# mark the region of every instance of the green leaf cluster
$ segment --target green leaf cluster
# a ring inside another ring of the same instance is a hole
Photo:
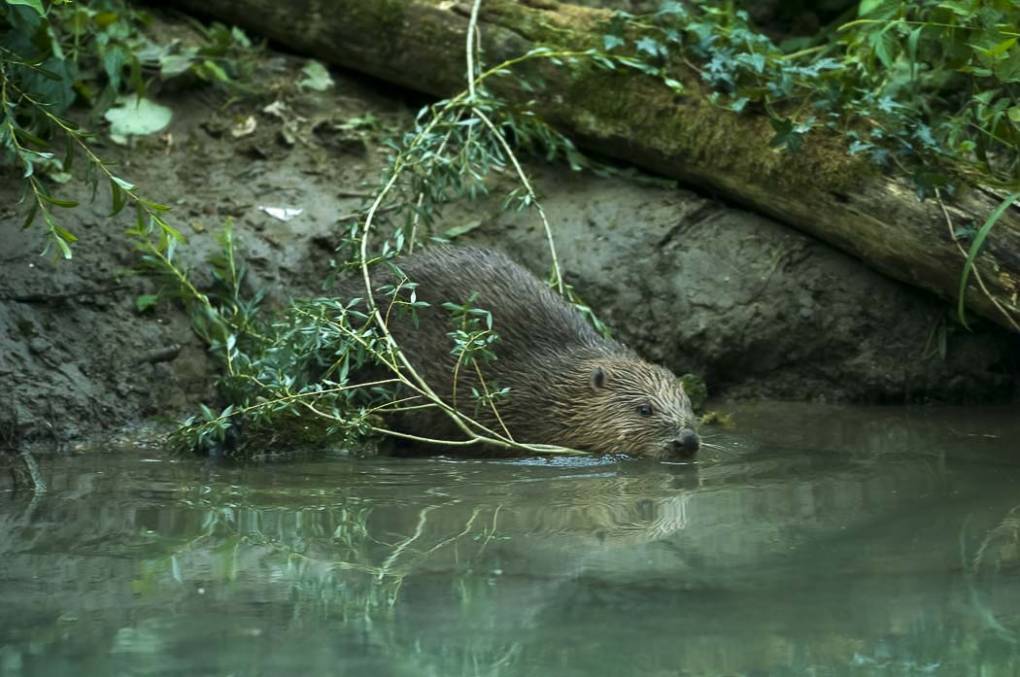
[[[1020,4],[1009,0],[861,0],[857,18],[829,26],[813,37],[792,39],[778,44],[751,25],[747,13],[719,0],[697,0],[691,3],[663,2],[656,13],[638,16],[619,12],[606,26],[603,45],[619,58],[639,60],[638,69],[665,79],[673,72],[692,71],[713,91],[712,100],[737,114],[751,108],[766,113],[772,121],[774,146],[796,151],[813,129],[827,129],[843,134],[850,154],[862,154],[881,167],[911,176],[921,197],[953,188],[954,178],[965,175],[993,185],[1017,187],[1020,175]]]
[[[242,31],[215,24],[210,28],[197,26],[202,38],[201,45],[184,45],[179,40],[156,41],[148,34],[152,18],[121,0],[93,0],[84,3],[65,0],[3,0],[0,4],[0,163],[18,167],[25,187],[25,228],[41,221],[49,234],[46,250],[54,249],[64,258],[71,258],[75,235],[60,223],[54,210],[76,207],[76,203],[55,196],[56,186],[78,176],[95,186],[102,181],[110,181],[116,213],[126,201],[142,205],[143,211],[152,212],[131,188],[117,187],[118,179],[90,147],[90,136],[69,119],[71,106],[81,103],[88,109],[90,122],[97,123],[105,113],[114,138],[126,139],[126,135],[154,133],[166,126],[172,113],[142,96],[153,82],[185,75],[238,88],[251,69],[252,45]],[[84,164],[74,161],[84,156]]]
[[[378,319],[364,298],[326,297],[292,302],[281,314],[261,314],[258,296],[244,300],[244,275],[229,228],[221,238],[222,254],[212,259],[213,288],[198,291],[182,262],[164,254],[171,241],[153,239],[159,230],[137,231],[144,261],[161,285],[161,296],[181,298],[189,308],[196,330],[223,366],[220,409],[206,408],[185,422],[176,436],[181,448],[248,454],[264,449],[299,445],[348,444],[386,430],[387,413],[438,406],[409,372],[393,339],[382,326],[398,313],[413,321],[428,304],[417,298],[415,282],[401,272],[397,256],[432,238],[442,207],[451,201],[488,194],[493,172],[506,173],[520,168],[514,152],[524,149],[551,159],[563,158],[578,168],[589,163],[572,144],[527,108],[512,108],[485,87],[489,78],[518,76],[509,69],[518,62],[535,59],[558,60],[562,65],[587,54],[539,49],[479,74],[469,90],[423,108],[407,133],[384,142],[390,153],[377,192],[349,224],[333,263],[336,272],[355,271],[357,280],[373,266],[387,266],[395,283],[375,288]],[[450,347],[457,369],[477,376],[476,384],[453,396],[473,404],[476,416],[484,409],[496,412],[510,389],[484,378],[485,365],[496,358],[492,348],[500,338],[491,313],[472,298],[446,300],[439,307],[448,314]],[[508,192],[504,207],[533,210],[542,216],[541,205],[524,173],[518,173],[519,185]],[[564,286],[557,270],[550,285],[560,288],[601,331],[606,329],[572,289]],[[331,275],[324,288],[336,289]]]

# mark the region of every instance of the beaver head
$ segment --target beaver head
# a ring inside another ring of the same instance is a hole
[[[678,378],[665,368],[650,364],[634,356],[605,356],[600,358],[578,361],[561,382],[549,384],[555,390],[562,389],[569,399],[556,401],[570,401],[570,407],[554,406],[550,412],[558,421],[560,444],[578,449],[604,453],[619,452],[634,456],[657,458],[690,458],[700,448],[700,439],[695,430],[696,420],[690,400]]]

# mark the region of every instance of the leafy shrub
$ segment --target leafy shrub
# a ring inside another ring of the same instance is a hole
[[[713,101],[737,113],[755,105],[770,116],[774,130],[773,144],[796,151],[814,128],[828,128],[845,134],[849,154],[866,154],[875,164],[911,175],[921,196],[940,188],[952,188],[954,174],[965,174],[995,185],[1017,186],[1020,160],[1020,4],[998,0],[916,0],[862,0],[857,19],[829,29],[812,38],[791,40],[779,45],[750,25],[748,14],[725,3],[701,0],[688,4],[666,0],[654,14],[638,16],[619,12],[605,29],[604,48],[611,53],[629,53],[638,68],[677,84],[670,74],[676,69],[693,69],[714,92]]]
[[[120,0],[97,0],[75,3],[64,0],[4,0],[0,7],[0,162],[17,166],[26,187],[27,207],[25,227],[41,220],[49,234],[47,249],[54,247],[68,259],[76,236],[60,224],[54,210],[75,207],[77,203],[56,197],[53,186],[70,180],[75,172],[93,184],[107,181],[112,192],[115,211],[132,202],[150,222],[174,237],[180,237],[161,219],[159,205],[139,197],[130,181],[115,175],[89,146],[90,136],[68,117],[72,105],[82,103],[95,123],[104,112],[112,120],[132,120],[135,133],[156,131],[168,122],[170,113],[143,98],[148,84],[154,79],[164,80],[188,74],[203,80],[240,88],[250,68],[251,42],[239,29],[228,29],[220,25],[201,29],[203,45],[185,45],[176,40],[158,44],[146,32],[152,18]],[[78,157],[84,158],[84,166],[74,166]]]

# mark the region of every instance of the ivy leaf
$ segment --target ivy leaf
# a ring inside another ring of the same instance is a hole
[[[604,49],[610,51],[617,47],[622,46],[626,44],[625,40],[616,35],[610,34],[606,34],[602,36]]]
[[[728,108],[732,111],[739,113],[743,111],[749,101],[749,97],[740,97],[729,104]]]
[[[760,74],[764,72],[766,60],[762,54],[754,53],[749,54],[742,54],[737,57],[738,61],[751,67],[756,73]]]
[[[888,96],[882,96],[877,103],[879,110],[884,112],[891,113],[897,108],[901,106]]]
[[[674,0],[666,0],[661,3],[656,14],[660,16],[671,15],[675,15],[681,17],[685,17],[687,14],[686,8],[681,3]]]
[[[932,149],[937,148],[938,145],[929,127],[923,124],[918,124],[914,136],[919,140],[927,147]]]
[[[793,127],[792,121],[786,118],[771,118],[770,123],[775,133],[774,137],[770,142],[770,146],[777,147],[785,143],[784,139],[791,134]]]
[[[800,123],[795,123],[792,119],[774,117],[769,120],[776,133],[770,142],[770,147],[783,148],[793,151],[799,150],[807,133],[813,128],[815,120],[812,116]]]
[[[664,46],[653,38],[647,37],[643,37],[636,43],[636,47],[639,52],[643,52],[653,57],[665,56],[666,50]]]

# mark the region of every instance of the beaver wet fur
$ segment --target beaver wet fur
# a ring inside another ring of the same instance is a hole
[[[457,360],[449,333],[455,328],[454,319],[442,303],[463,304],[476,294],[469,306],[490,310],[499,340],[490,346],[497,359],[479,362],[489,392],[509,386],[509,397],[497,400],[498,413],[515,441],[534,444],[553,444],[596,453],[618,453],[652,458],[689,457],[700,447],[691,404],[678,378],[667,369],[646,362],[625,345],[600,335],[574,307],[525,269],[500,252],[476,247],[433,246],[413,255],[396,258],[393,263],[414,284],[416,299],[430,305],[416,310],[416,320],[407,312],[390,312],[389,329],[413,366],[439,396],[459,410],[495,431],[502,429],[489,406],[477,407],[471,389],[484,392],[473,369],[461,367],[454,392],[453,375]],[[464,440],[464,434],[442,411],[432,408],[391,415],[386,422],[397,430],[422,437]],[[392,299],[379,288],[400,283],[401,277],[384,264],[373,268],[372,283],[377,304],[384,314]],[[405,287],[400,294],[406,301],[410,292]]]

